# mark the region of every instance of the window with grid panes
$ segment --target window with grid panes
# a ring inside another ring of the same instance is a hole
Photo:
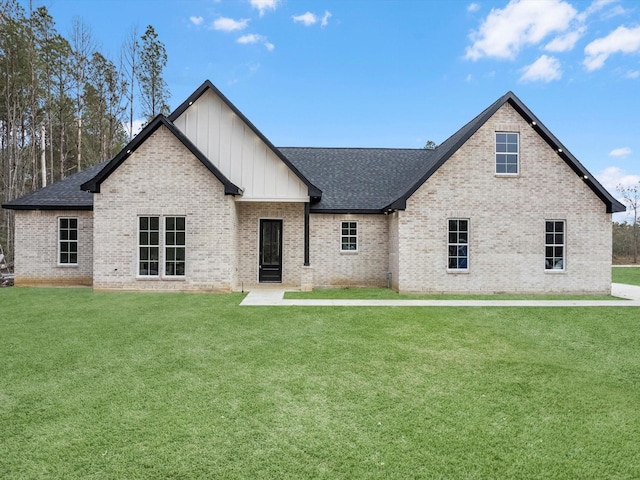
[[[77,218],[59,218],[58,241],[58,261],[59,265],[77,265],[78,261],[78,222]]]
[[[561,220],[547,220],[545,223],[545,270],[564,270],[565,266],[565,221]]]
[[[519,154],[519,133],[496,132],[496,142],[495,146],[496,150],[496,174],[515,175],[519,173],[519,164],[518,160]]]
[[[448,219],[448,269],[453,270],[468,270],[469,262],[469,219]]]
[[[341,251],[349,252],[353,252],[357,251],[358,247],[357,234],[357,222],[349,221],[342,221],[341,224]]]

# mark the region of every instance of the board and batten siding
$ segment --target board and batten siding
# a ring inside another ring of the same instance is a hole
[[[308,188],[289,168],[255,133],[242,119],[231,110],[227,104],[211,91],[206,91],[173,122],[231,182],[244,189],[243,195],[235,199],[239,201],[309,202]]]

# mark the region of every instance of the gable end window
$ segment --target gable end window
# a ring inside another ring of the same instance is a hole
[[[357,252],[358,248],[357,229],[357,222],[349,221],[342,221],[341,224],[341,251],[346,252]]]
[[[78,222],[77,218],[59,218],[58,239],[58,265],[78,265]]]
[[[517,175],[519,172],[519,133],[496,132],[496,142],[495,146],[496,152],[496,168],[495,173],[501,175]]]
[[[170,217],[144,216],[138,218],[138,277],[184,277],[186,270],[186,217]]]
[[[545,269],[550,270],[563,271],[565,263],[565,221],[561,220],[547,220],[545,223]]]
[[[448,270],[463,271],[468,270],[469,260],[469,219],[448,219]]]

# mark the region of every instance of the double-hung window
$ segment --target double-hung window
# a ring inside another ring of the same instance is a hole
[[[517,175],[519,172],[519,134],[517,133],[497,132],[495,145],[496,153],[495,173],[502,175]]]
[[[142,277],[184,277],[186,269],[186,217],[173,217],[143,216],[139,217],[138,252],[139,257],[138,264],[138,275]]]
[[[469,266],[469,219],[448,219],[448,269],[452,270],[461,271],[468,270]]]
[[[358,249],[357,226],[357,222],[353,221],[342,221],[341,224],[341,251],[346,252],[356,252]]]
[[[59,218],[58,231],[58,264],[67,266],[78,264],[78,222],[77,218]]]
[[[138,275],[154,277],[160,275],[159,262],[160,240],[160,217],[144,217],[139,217],[139,258]]]
[[[545,223],[545,270],[564,270],[565,262],[565,227],[566,225],[564,220],[547,220]]]
[[[165,275],[170,276],[184,276],[186,262],[185,257],[186,249],[185,238],[186,234],[185,225],[185,217],[165,217]]]

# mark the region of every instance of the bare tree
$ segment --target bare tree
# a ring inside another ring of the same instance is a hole
[[[121,67],[127,86],[127,92],[126,94],[128,114],[128,129],[129,139],[133,138],[133,126],[135,107],[135,88],[139,65],[139,53],[138,30],[135,26],[130,31],[123,44],[121,55]]]
[[[637,263],[639,242],[640,234],[639,236],[640,225],[638,224],[640,212],[640,181],[637,185],[627,186],[619,185],[616,190],[623,196],[623,201],[627,207],[627,212],[631,214],[632,220],[633,242],[633,264]]]
[[[74,82],[76,109],[77,133],[77,171],[79,172],[82,167],[82,121],[84,110],[84,88],[87,76],[90,58],[94,48],[94,44],[90,27],[79,17],[74,17],[72,23],[71,44],[74,61]]]

